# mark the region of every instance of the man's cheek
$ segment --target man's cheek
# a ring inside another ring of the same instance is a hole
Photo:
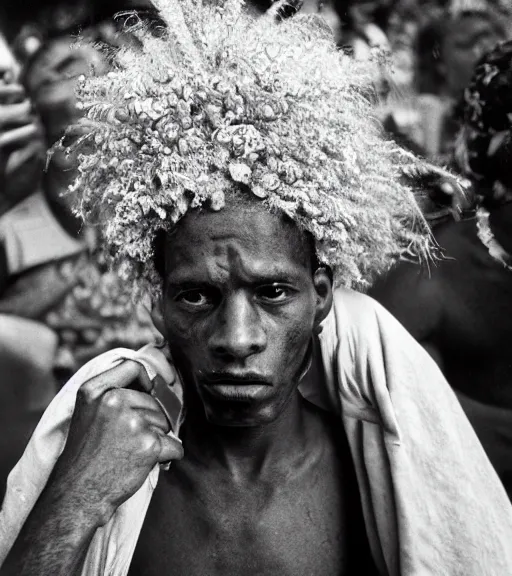
[[[306,321],[300,322],[289,328],[286,333],[281,339],[280,345],[275,347],[276,351],[279,348],[283,363],[282,370],[292,376],[301,368],[311,340],[313,324]]]
[[[170,350],[174,358],[180,358],[181,361],[185,361],[191,365],[205,358],[205,336],[203,332],[197,324],[190,320],[177,317],[168,317],[166,320],[167,333]]]
[[[165,310],[165,323],[169,341],[184,346],[188,345],[188,343],[197,341],[200,330],[197,319],[191,318],[189,314],[180,313],[168,306]]]

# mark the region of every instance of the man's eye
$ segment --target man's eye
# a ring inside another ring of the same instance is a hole
[[[197,307],[197,308],[206,306],[210,304],[211,300],[205,292],[198,290],[189,290],[191,291],[184,292],[178,295],[176,298],[177,301],[185,304],[191,307]]]
[[[279,285],[269,285],[258,288],[258,296],[263,299],[272,302],[279,302],[284,300],[291,295],[291,289],[285,286]]]

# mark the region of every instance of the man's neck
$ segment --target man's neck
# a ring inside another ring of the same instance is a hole
[[[306,402],[297,390],[292,395],[279,417],[274,421],[265,425],[248,427],[221,426],[208,422],[201,409],[188,409],[182,436],[185,449],[185,457],[199,464],[207,465],[210,469],[215,466],[226,471],[233,477],[241,480],[254,478],[264,475],[266,471],[287,467],[303,451],[306,438],[304,421],[307,416]]]

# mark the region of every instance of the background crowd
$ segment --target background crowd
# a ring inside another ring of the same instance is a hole
[[[0,5],[0,496],[6,477],[45,408],[67,379],[88,360],[106,350],[120,346],[136,348],[157,338],[145,303],[134,304],[102,260],[94,222],[80,223],[74,218],[66,191],[73,178],[73,158],[58,149],[63,138],[75,137],[65,132],[81,115],[75,104],[74,86],[81,74],[108,74],[111,50],[138,40],[125,25],[143,21],[157,32],[162,23],[147,0],[3,0]],[[425,174],[424,208],[441,246],[457,255],[459,229],[470,238],[479,208],[502,214],[512,187],[509,166],[512,156],[512,48],[505,42],[512,38],[512,3],[507,0],[292,0],[279,17],[292,17],[296,11],[321,14],[333,31],[338,46],[358,59],[367,60],[375,75],[375,106],[389,137],[429,160],[432,170]],[[494,464],[507,461],[512,469],[512,454],[502,447],[493,452],[495,435],[506,439],[505,445],[512,446],[512,393],[505,392],[512,377],[512,363],[507,360],[488,386],[505,390],[502,394],[487,394],[487,370],[482,383],[467,390],[457,382],[470,379],[473,372],[452,366],[447,378],[457,391]],[[418,308],[431,318],[439,301],[449,302],[453,281],[444,278],[443,292],[426,302],[419,297],[432,288],[405,281],[399,273],[378,284],[374,293],[408,328],[443,367],[449,363],[440,356],[463,355],[466,344],[460,330],[448,328],[452,349],[428,346],[436,339],[418,328]],[[508,358],[506,312],[512,305],[512,269],[507,262],[507,221],[504,215],[498,244],[504,251],[500,280],[477,269],[490,283],[499,282],[497,295],[486,296],[501,306],[492,318],[483,314],[484,327],[477,334],[486,334],[485,323],[492,326],[503,358]],[[248,0],[249,9],[262,13],[270,7],[271,0]],[[470,318],[483,306],[473,299],[461,313]],[[446,179],[435,167],[448,167],[462,179]],[[476,250],[469,249],[464,266],[471,268]],[[495,412],[481,411],[478,402],[494,407]],[[493,101],[493,115],[486,114],[487,100]],[[465,393],[476,402],[469,407],[464,404]],[[498,469],[506,485],[508,471]],[[401,310],[407,293],[412,301]],[[501,361],[482,355],[495,365]],[[482,56],[485,61],[474,71]],[[456,295],[465,297],[463,288]]]

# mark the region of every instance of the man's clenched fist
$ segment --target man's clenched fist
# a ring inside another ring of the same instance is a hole
[[[66,445],[52,474],[51,483],[59,487],[58,492],[82,508],[83,512],[98,515],[99,524],[106,523],[118,507],[141,487],[155,464],[183,458],[183,449],[179,440],[168,436],[169,424],[157,402],[149,394],[152,385],[143,367],[133,361],[124,361],[122,364],[88,381],[79,390]],[[145,391],[138,391],[126,388],[135,383]]]

